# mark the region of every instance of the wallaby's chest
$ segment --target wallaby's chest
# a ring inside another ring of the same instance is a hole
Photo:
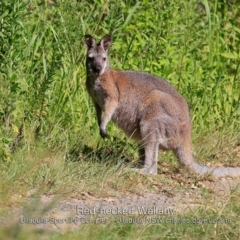
[[[104,103],[104,99],[105,93],[104,95],[105,89],[104,91],[102,84],[101,86],[101,82],[99,78],[95,79],[91,79],[87,81],[87,87],[90,95],[94,101],[98,103],[98,104],[103,110]]]

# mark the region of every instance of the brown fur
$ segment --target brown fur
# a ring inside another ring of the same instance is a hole
[[[130,71],[117,71],[110,68],[108,60],[108,50],[111,43],[111,39],[110,35],[104,36],[98,44],[91,35],[85,35],[85,42],[88,50],[86,63],[87,69],[87,75],[86,86],[95,106],[100,130],[100,134],[103,138],[108,137],[106,129],[107,123],[112,120],[130,137],[138,141],[140,147],[139,152],[141,154],[140,159],[144,164],[140,171],[141,173],[157,174],[157,161],[159,149],[172,150],[179,160],[182,165],[200,174],[211,173],[216,176],[225,176],[229,175],[240,176],[240,168],[208,168],[197,163],[194,159],[191,152],[191,124],[187,102],[169,83],[160,78],[144,72]],[[102,110],[104,114],[102,117]]]

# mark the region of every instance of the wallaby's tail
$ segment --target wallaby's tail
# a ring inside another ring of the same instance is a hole
[[[240,167],[210,167],[202,165],[196,162],[192,154],[191,149],[191,145],[190,147],[188,143],[186,146],[178,148],[175,153],[177,157],[181,164],[191,171],[192,171],[200,175],[204,175],[207,174],[211,175],[215,177],[224,177],[228,176],[235,177],[239,177],[240,175]]]
[[[194,161],[189,167],[189,169],[201,175],[208,174],[209,174],[216,177],[224,177],[228,176],[235,177],[239,177],[240,175],[240,167],[209,167],[202,165],[198,163],[194,160]]]

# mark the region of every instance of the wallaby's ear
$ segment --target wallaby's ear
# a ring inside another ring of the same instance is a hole
[[[107,51],[111,44],[111,35],[107,35],[103,37],[100,42],[101,46],[106,50],[104,51]]]
[[[96,43],[95,39],[90,35],[88,34],[86,35],[85,36],[85,43],[88,49],[92,48]]]

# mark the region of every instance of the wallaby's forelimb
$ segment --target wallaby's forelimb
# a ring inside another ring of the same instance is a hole
[[[144,166],[145,158],[145,150],[142,146],[141,147],[139,143],[138,152],[139,158],[137,164],[138,167],[143,167]]]
[[[106,127],[108,123],[111,119],[118,104],[117,103],[115,100],[107,100],[105,106],[104,113],[100,126],[100,134],[102,138],[110,137],[109,136],[107,133]]]
[[[97,103],[93,104],[95,105],[95,107],[97,118],[98,126],[100,127],[102,120],[102,111],[100,107],[99,107]]]

